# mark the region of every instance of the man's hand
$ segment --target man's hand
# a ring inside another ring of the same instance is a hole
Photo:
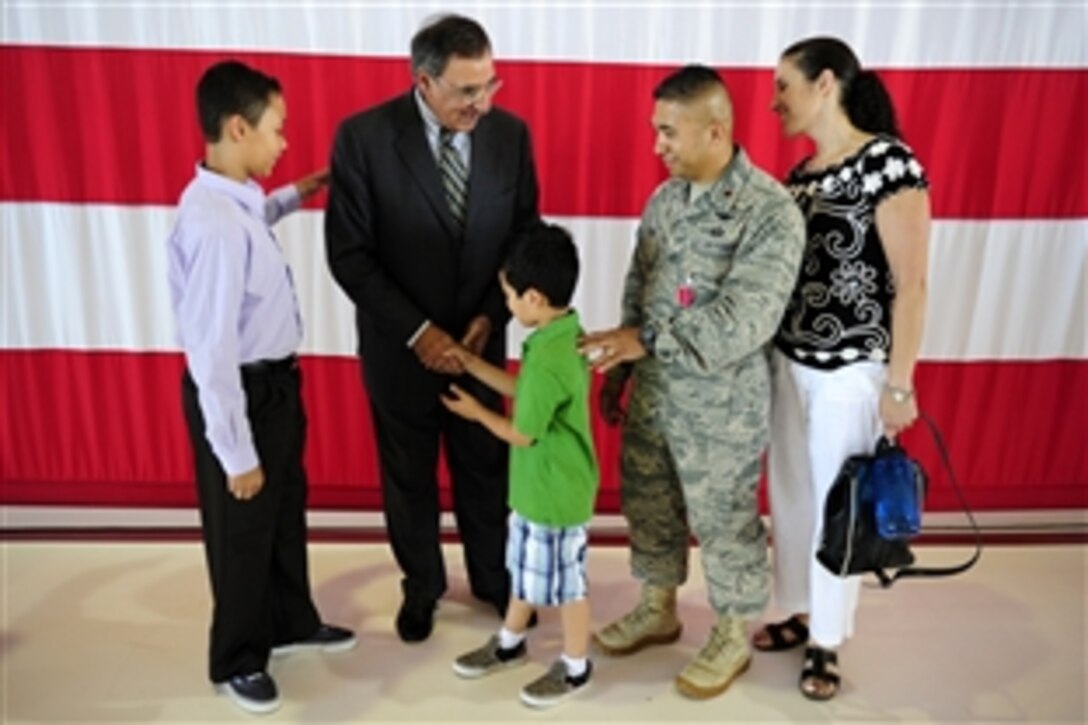
[[[439,373],[455,375],[463,373],[463,367],[459,359],[454,356],[447,356],[446,352],[455,346],[456,342],[443,330],[432,323],[428,324],[413,346],[413,350],[422,364],[427,368]]]
[[[478,315],[470,321],[462,338],[461,343],[468,351],[477,356],[481,355],[490,335],[491,329],[491,320],[485,315]]]
[[[452,412],[470,421],[478,421],[484,408],[478,400],[455,384],[451,384],[449,390],[450,394],[441,396],[441,402]]]
[[[305,200],[327,186],[329,182],[330,173],[328,168],[324,168],[299,179],[294,184],[301,198]]]
[[[621,401],[625,385],[619,378],[608,377],[600,390],[598,399],[599,411],[605,423],[613,428],[626,420],[626,413],[622,406]]]
[[[640,340],[638,327],[624,327],[585,335],[579,341],[579,352],[587,357],[594,369],[603,373],[622,363],[636,361],[646,356],[646,351]]]
[[[263,470],[259,465],[249,471],[237,475],[228,477],[228,488],[237,500],[244,501],[254,498],[260,491],[263,488],[264,482]]]

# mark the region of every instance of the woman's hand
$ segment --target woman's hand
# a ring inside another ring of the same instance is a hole
[[[882,388],[879,406],[879,412],[885,435],[888,439],[893,439],[901,432],[910,427],[918,417],[918,410],[917,401],[914,391],[886,385]]]

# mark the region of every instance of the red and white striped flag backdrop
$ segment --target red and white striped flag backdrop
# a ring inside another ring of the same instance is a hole
[[[518,3],[468,2],[456,8],[480,19],[490,32],[504,86],[496,102],[528,120],[538,160],[544,215],[573,229],[586,270],[575,300],[590,328],[614,324],[637,215],[664,172],[652,153],[651,90],[667,71],[689,61],[721,68],[735,98],[737,135],[755,161],[780,177],[807,149],[783,140],[769,107],[774,66],[781,49],[803,36],[832,33],[849,41],[866,64],[881,71],[899,109],[905,136],[929,169],[934,206],[929,319],[917,381],[923,407],[942,427],[972,502],[981,509],[1085,507],[1088,484],[1088,343],[1085,296],[1088,237],[1085,137],[1088,83],[1082,3],[951,3],[910,1],[879,3]],[[3,109],[0,113],[3,318],[0,333],[0,504],[189,505],[195,500],[178,396],[182,360],[176,345],[165,280],[165,243],[176,200],[202,151],[193,108],[193,84],[209,62],[238,57],[281,78],[288,99],[290,147],[271,183],[285,182],[326,163],[334,128],[345,115],[404,91],[409,83],[406,43],[425,17],[449,5],[409,3],[47,3],[9,2],[2,8]],[[351,308],[326,271],[320,198],[277,230],[293,266],[307,330],[303,348],[313,505],[330,509],[379,505],[378,467],[358,369]],[[617,436],[597,426],[603,474],[599,511],[618,509]],[[933,447],[917,429],[907,437],[933,471],[939,470]],[[956,506],[942,475],[934,473],[932,508]],[[510,350],[516,358],[522,332],[514,331]]]

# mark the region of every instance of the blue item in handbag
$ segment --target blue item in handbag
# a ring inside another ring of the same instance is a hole
[[[874,514],[877,531],[880,537],[887,540],[906,540],[918,535],[921,529],[921,514],[924,501],[926,480],[918,464],[906,454],[902,448],[882,437],[878,443],[876,456],[871,461],[867,474],[869,493],[873,498]]]

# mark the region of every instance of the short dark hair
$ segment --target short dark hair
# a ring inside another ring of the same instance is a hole
[[[451,14],[441,16],[421,28],[411,40],[411,60],[413,72],[423,71],[436,78],[443,73],[451,57],[479,58],[489,52],[491,48],[489,38],[481,25],[472,19],[460,15]]]
[[[519,235],[502,268],[507,283],[520,295],[531,287],[546,297],[550,306],[557,308],[569,306],[579,274],[579,263],[577,250],[569,231],[559,226],[541,222]]]
[[[278,80],[235,60],[228,60],[216,64],[207,69],[199,80],[196,91],[196,100],[199,122],[204,139],[213,143],[220,139],[224,121],[232,115],[241,115],[250,125],[257,126],[273,95],[283,93]]]
[[[662,80],[654,89],[653,96],[655,100],[674,101],[685,103],[689,102],[716,88],[725,88],[725,84],[718,72],[711,68],[703,65],[692,64],[683,67]]]
[[[782,53],[782,57],[794,63],[808,81],[814,81],[824,69],[829,69],[839,82],[841,90],[841,105],[852,124],[863,131],[900,137],[894,105],[882,81],[873,71],[863,69],[855,53],[845,42],[833,37],[813,37],[793,43]]]

